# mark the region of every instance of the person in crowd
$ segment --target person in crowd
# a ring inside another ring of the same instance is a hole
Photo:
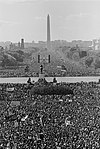
[[[27,84],[14,84],[10,83],[0,84],[0,149],[40,149],[96,149],[100,149],[100,87],[97,82],[84,82],[78,83],[64,83],[63,86],[69,87],[74,91],[74,95],[45,95],[45,97],[42,95],[32,95],[31,100],[29,96],[29,91],[27,88]],[[11,92],[7,91],[6,89],[12,87],[15,89]],[[62,83],[59,83],[58,86],[62,85]],[[13,100],[14,104],[11,104]]]

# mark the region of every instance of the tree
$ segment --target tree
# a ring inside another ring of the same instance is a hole
[[[95,65],[94,63],[95,69],[96,69],[100,68],[100,59],[98,57],[95,61]]]
[[[22,62],[23,62],[23,58],[21,54],[18,54],[16,53],[12,55],[15,59],[16,58],[17,61]]]
[[[16,66],[17,65],[17,61],[12,59],[8,59],[8,57],[9,56],[5,55],[4,54],[3,59],[1,63],[2,68],[3,67],[8,66]]]
[[[80,51],[79,54],[80,58],[82,58],[86,56],[87,56],[87,51]]]
[[[90,58],[86,59],[85,64],[86,65],[89,67],[90,67],[93,61],[93,57],[88,57]]]
[[[21,55],[25,54],[24,53],[23,51],[19,50],[16,52],[19,53]]]

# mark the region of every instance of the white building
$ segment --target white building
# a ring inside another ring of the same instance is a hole
[[[90,46],[94,49],[92,50],[100,50],[100,39],[93,39],[92,42],[92,46]]]

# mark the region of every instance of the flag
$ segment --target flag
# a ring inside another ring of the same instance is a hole
[[[21,121],[25,121],[28,117],[28,115],[27,115],[21,119]]]

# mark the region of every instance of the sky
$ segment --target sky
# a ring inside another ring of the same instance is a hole
[[[35,42],[42,41],[46,41],[47,22],[47,17],[48,13],[50,16],[51,36],[51,40],[65,40],[69,41],[76,40],[91,40],[96,38],[100,38],[100,0],[0,0],[0,41],[7,41],[18,42],[23,38],[24,38],[26,42],[30,42],[35,41]]]

